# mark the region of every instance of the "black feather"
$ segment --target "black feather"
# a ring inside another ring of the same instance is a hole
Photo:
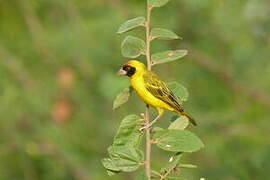
[[[125,67],[124,65],[122,69],[127,72],[126,75],[130,77],[135,74],[136,70],[136,68],[131,66],[125,65]]]

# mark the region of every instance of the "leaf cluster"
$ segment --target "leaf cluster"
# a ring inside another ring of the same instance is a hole
[[[204,146],[201,140],[193,133],[185,129],[189,126],[189,118],[182,116],[177,116],[175,120],[171,122],[167,129],[156,127],[154,127],[151,133],[152,135],[152,143],[162,150],[175,153],[165,165],[165,166],[158,171],[152,171],[153,180],[154,179],[180,180],[181,178],[170,175],[175,172],[180,168],[193,168],[197,166],[186,164],[181,164],[180,161],[183,154],[186,153],[196,152]],[[136,171],[141,166],[145,164],[144,155],[142,150],[140,150],[141,144],[141,139],[144,133],[139,130],[144,120],[140,116],[134,115],[129,115],[124,118],[121,123],[118,131],[114,139],[112,146],[108,148],[109,158],[104,158],[102,161],[103,165],[107,170],[109,175],[113,175],[122,172],[129,172]],[[123,41],[121,47],[123,57],[136,58],[142,55],[146,55],[146,42],[144,40],[134,36],[128,35]],[[151,65],[166,63],[182,58],[187,54],[187,50],[167,50],[162,52],[158,52],[151,55]],[[181,39],[177,34],[170,30],[162,28],[152,28],[150,35],[150,42],[154,40],[177,40]],[[145,27],[147,24],[145,17],[138,17],[125,21],[120,27],[117,33],[121,34],[132,30],[139,27]],[[189,93],[184,86],[176,82],[169,82],[168,86],[173,92],[179,100],[180,103],[188,100]],[[130,86],[119,93],[113,103],[113,109],[118,108],[127,102],[132,93],[132,89]],[[148,0],[148,8],[152,9],[163,6],[169,2],[169,0]],[[147,178],[144,173],[140,173],[137,180],[146,180]]]
[[[136,170],[143,164],[144,158],[143,151],[139,150],[139,146],[141,141],[142,134],[143,135],[141,131],[139,131],[140,126],[140,122],[141,120],[139,116],[135,115],[129,115],[124,118],[121,123],[117,133],[114,138],[114,141],[112,145],[108,148],[109,158],[104,158],[102,161],[103,166],[107,169],[109,175],[112,175],[116,173],[123,172],[131,172]]]
[[[142,55],[145,55],[146,48],[146,44],[145,41],[140,38],[134,36],[128,35],[123,41],[121,47],[123,56],[129,58],[136,58]],[[187,50],[166,50],[166,51],[154,53],[151,57],[153,65],[158,64],[165,63],[179,59],[183,57],[187,54]],[[151,41],[156,40],[175,40],[182,39],[182,38],[172,31],[167,29],[161,28],[153,28],[150,33],[150,39]],[[138,17],[128,20],[121,25],[117,32],[117,33],[121,34],[135,29],[139,27],[145,27],[146,25],[146,18],[144,17]],[[148,0],[148,8],[154,8],[164,6],[170,0]]]
[[[122,172],[129,172],[136,171],[140,166],[144,165],[144,155],[142,150],[140,150],[142,135],[143,137],[143,132],[139,130],[141,126],[142,122],[141,116],[133,115],[127,115],[122,121],[119,128],[117,133],[114,138],[113,144],[108,149],[109,157],[102,160],[102,165],[106,168],[109,175],[113,175]],[[158,128],[154,128],[153,133],[153,144],[156,144],[158,148],[170,152],[175,152],[175,153],[160,171],[155,174],[161,179],[167,172],[171,173],[178,168],[193,168],[197,166],[191,165],[180,164],[180,157],[185,153],[189,153],[197,151],[204,146],[202,142],[196,135],[189,131],[185,130],[188,126],[188,120],[185,116],[181,116],[171,123],[167,129]]]

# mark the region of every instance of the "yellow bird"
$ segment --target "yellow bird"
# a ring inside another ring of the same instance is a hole
[[[151,127],[163,114],[165,109],[187,117],[193,125],[197,125],[194,119],[186,112],[184,110],[183,106],[179,102],[179,101],[173,93],[167,86],[156,74],[151,71],[147,70],[146,66],[142,63],[136,60],[131,60],[124,64],[118,72],[118,75],[125,75],[130,77],[131,85],[132,87],[143,100],[147,104],[152,106],[156,108],[158,112],[158,116],[150,123],[142,128],[143,129]]]

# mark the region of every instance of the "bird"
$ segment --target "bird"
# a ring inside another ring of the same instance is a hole
[[[184,109],[182,105],[179,100],[168,87],[165,82],[164,82],[153,72],[147,69],[147,67],[141,62],[137,60],[130,60],[122,65],[120,69],[117,74],[122,75],[128,76],[130,79],[131,87],[135,90],[138,95],[146,104],[156,108],[158,112],[158,116],[152,121],[148,124],[141,128],[141,130],[151,127],[164,113],[165,110],[171,111],[176,113],[180,115],[186,116],[192,124],[196,126],[197,124],[194,118],[188,113]]]

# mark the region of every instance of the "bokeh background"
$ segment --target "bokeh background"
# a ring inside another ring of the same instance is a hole
[[[21,179],[34,180],[39,179],[120,180],[133,179],[133,174],[125,174],[109,178],[99,160],[107,156],[107,148],[111,143],[122,118],[131,113],[138,114],[144,110],[144,105],[134,94],[128,103],[116,111],[112,111],[112,101],[121,90],[129,84],[128,79],[114,75],[121,64],[128,60],[121,56],[120,44],[124,36],[116,35],[117,29],[124,20],[145,15],[145,0],[0,0],[0,180]],[[153,44],[153,52],[170,49],[189,49],[189,55],[178,61],[153,68],[166,81],[178,81],[188,88],[190,95],[189,101],[184,104],[199,122],[199,126],[190,129],[205,141],[206,148],[196,153],[186,155],[182,161],[198,165],[198,169],[182,170],[183,177],[193,180],[204,177],[208,180],[260,180],[270,178],[270,140],[269,136],[270,102],[270,6],[269,0],[173,0],[164,7],[153,12],[153,26],[171,29],[184,38],[180,41],[158,41]],[[167,153],[155,148],[153,167],[158,168],[168,160]],[[163,127],[168,126],[170,114],[157,124]],[[130,33],[143,37],[143,28]]]

